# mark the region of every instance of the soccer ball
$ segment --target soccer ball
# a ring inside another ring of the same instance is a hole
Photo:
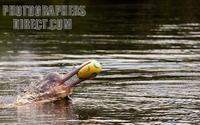
[[[88,78],[92,76],[93,74],[94,76],[98,74],[102,71],[102,67],[100,63],[95,60],[92,60],[88,62],[90,62],[90,63],[86,65],[82,68],[80,70],[78,73],[78,77],[81,78]]]

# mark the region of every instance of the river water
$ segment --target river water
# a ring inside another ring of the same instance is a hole
[[[85,124],[146,125],[182,125],[199,124],[200,107],[200,83],[199,79],[200,73],[200,17],[197,4],[193,1],[173,1],[168,0],[165,2],[160,2],[150,1],[125,4],[121,3],[115,4],[106,3],[92,4],[87,4],[87,16],[73,19],[73,30],[64,32],[21,32],[1,30],[0,39],[0,102],[4,105],[13,103],[18,94],[28,85],[37,81],[50,72],[55,72],[64,73],[79,64],[90,59],[95,59],[101,62],[105,71],[93,80],[83,82],[80,86],[76,87],[73,93],[71,102],[64,100],[42,104],[34,104],[12,107],[5,107],[0,109],[0,124],[39,124],[43,125]]]

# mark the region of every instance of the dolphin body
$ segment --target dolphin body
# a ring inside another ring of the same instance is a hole
[[[74,87],[83,81],[94,78],[101,70],[101,66],[100,64],[92,66],[91,64],[95,62],[93,61],[87,61],[77,68],[74,69],[68,73],[64,75],[60,75],[59,73],[53,72],[55,73],[50,73],[41,81],[33,87],[26,90],[26,92],[19,96],[17,98],[16,104],[23,104],[35,102],[43,102],[61,99],[62,98],[70,99],[69,96],[71,94]],[[87,77],[81,78],[79,78],[78,73],[80,72],[85,74],[85,69],[87,69],[87,71],[91,70],[89,73],[87,72]],[[84,72],[82,70],[83,68]],[[96,68],[98,69],[93,69]]]

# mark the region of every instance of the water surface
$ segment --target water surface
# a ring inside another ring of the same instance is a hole
[[[89,59],[95,59],[101,62],[106,71],[101,74],[95,79],[90,81],[86,81],[75,89],[72,98],[71,102],[64,100],[37,105],[34,104],[9,108],[4,108],[0,110],[0,124],[7,124],[85,124],[117,124],[121,125],[130,124],[136,124],[140,125],[149,124],[181,125],[198,124],[200,112],[200,92],[199,88],[200,64],[200,35],[199,10],[194,1],[172,1],[168,0],[165,2],[137,2],[129,4],[120,3],[116,4],[111,4],[107,2],[96,5],[88,3],[87,16],[81,19],[75,19],[73,30],[64,32],[13,32],[2,30],[0,37],[0,98],[2,104],[9,104],[13,102],[21,90],[28,85],[35,82],[50,72],[56,72],[63,73]]]

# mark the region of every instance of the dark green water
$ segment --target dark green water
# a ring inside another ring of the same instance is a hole
[[[0,102],[3,104],[13,102],[19,91],[29,84],[32,83],[50,72],[56,72],[63,73],[75,66],[89,59],[95,59],[101,62],[106,70],[95,79],[90,81],[86,81],[75,89],[72,98],[72,102],[68,102],[64,100],[40,105],[29,105],[11,108],[0,109],[0,124],[50,124],[54,125],[75,124],[88,124],[145,125],[154,124],[161,125],[182,125],[199,124],[200,107],[200,84],[199,80],[200,72],[200,19],[198,1],[190,0],[192,1],[169,0],[157,2],[153,1],[136,1],[131,3],[125,4],[118,1],[116,5],[105,1],[96,4],[90,1],[86,3],[87,9],[87,16],[79,18],[78,17],[73,20],[73,30],[64,32],[16,32],[8,30],[7,20],[0,21],[1,25],[0,40]]]

